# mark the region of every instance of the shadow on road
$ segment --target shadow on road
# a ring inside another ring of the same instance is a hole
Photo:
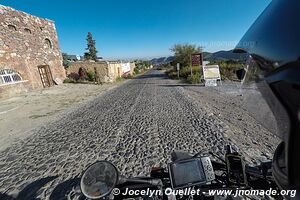
[[[3,200],[39,200],[41,199],[37,197],[38,195],[38,191],[48,183],[52,181],[57,178],[59,177],[57,176],[50,176],[52,177],[43,178],[38,180],[31,183],[18,193],[17,197],[13,197],[8,195],[4,193],[0,193],[0,199]],[[74,188],[79,188],[80,182],[80,178],[73,178],[75,179],[70,179],[56,186],[50,196],[49,200],[67,200],[69,195],[69,197],[71,197],[77,195],[75,194],[69,194],[71,193],[76,189]],[[81,200],[85,199],[84,195],[78,194],[76,199]]]
[[[75,179],[70,179],[56,186],[52,193],[51,194],[49,200],[63,200],[67,199],[67,194],[72,200],[72,196],[76,196],[77,194],[77,200],[82,200],[86,199],[81,193],[78,195],[75,190],[73,195],[71,192],[77,188],[79,188],[80,184],[80,178],[73,178]]]
[[[204,87],[204,84],[190,84],[186,83],[188,84],[174,84],[164,85],[160,85],[158,86],[165,87]]]
[[[135,78],[136,79],[141,79],[156,78],[165,79],[169,79],[169,78],[166,74],[162,73],[146,73],[148,74],[141,75]]]

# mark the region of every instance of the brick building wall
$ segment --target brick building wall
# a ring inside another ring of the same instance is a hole
[[[40,73],[38,69],[39,66],[49,66],[53,79],[52,81],[58,78],[62,80],[65,78],[65,71],[62,65],[62,58],[55,26],[54,22],[50,20],[37,17],[31,15],[14,9],[9,7],[0,5],[0,76],[4,69],[11,69],[21,76],[22,81],[11,83],[6,83],[0,80],[0,97],[19,92],[39,88],[43,88],[43,86]]]

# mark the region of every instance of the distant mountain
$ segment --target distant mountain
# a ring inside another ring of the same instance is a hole
[[[203,52],[204,58],[204,60],[209,61],[224,61],[229,60],[242,61],[242,62],[246,60],[247,56],[245,53],[233,53],[233,50],[228,50],[230,51],[220,51],[213,53],[207,52]],[[174,56],[169,56],[171,57],[167,57],[155,58],[149,61],[153,64],[162,64],[171,62],[174,60]]]
[[[241,61],[245,61],[247,57],[247,54],[245,53],[233,53],[233,50],[228,50],[230,51],[219,51],[214,53],[204,52],[204,60],[213,61],[223,61],[230,60]]]
[[[172,62],[174,60],[174,56],[170,56],[168,57],[164,57],[151,59],[150,62],[155,65],[156,64],[162,64]]]

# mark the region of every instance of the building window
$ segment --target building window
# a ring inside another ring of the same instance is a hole
[[[8,24],[8,27],[10,30],[17,31],[16,26],[10,24],[9,26]]]
[[[20,75],[18,73],[11,69],[0,69],[0,85],[2,84],[6,84],[19,82],[23,80],[22,79]]]
[[[29,34],[31,34],[32,33],[30,29],[26,28],[25,27],[24,31]]]
[[[46,47],[52,49],[53,48],[52,43],[50,40],[51,39],[46,38],[45,41],[45,43]]]

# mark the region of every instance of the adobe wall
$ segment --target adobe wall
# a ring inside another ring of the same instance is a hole
[[[113,80],[114,80],[118,77],[121,77],[125,75],[133,75],[134,73],[135,64],[134,62],[130,62],[130,71],[126,73],[123,73],[122,70],[122,62],[116,61],[112,61],[108,62],[109,64],[109,73],[112,78],[113,76]]]
[[[110,61],[112,62],[108,62],[109,70],[108,69],[109,77],[111,77],[111,81],[115,81],[116,79],[117,78],[122,76],[122,73],[121,64],[122,63],[118,62]]]
[[[99,75],[102,76],[108,76],[108,66],[106,62],[95,62],[84,61],[80,62],[71,62],[68,68],[67,69],[67,75],[71,74],[72,73],[78,73],[80,67],[84,68],[88,71],[94,71],[94,68],[96,68]]]

